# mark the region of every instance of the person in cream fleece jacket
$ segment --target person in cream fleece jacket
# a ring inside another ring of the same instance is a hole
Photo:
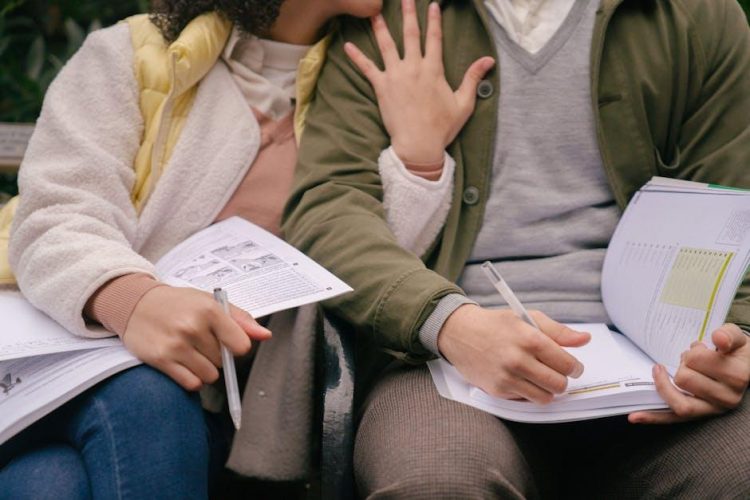
[[[146,111],[149,98],[133,66],[144,53],[136,49],[143,21],[122,23],[92,34],[51,86],[19,176],[20,199],[11,234],[9,258],[21,290],[30,301],[75,334],[92,338],[119,334],[127,348],[148,365],[126,371],[93,388],[0,447],[0,491],[11,496],[57,497],[190,498],[206,496],[210,471],[224,464],[229,447],[226,420],[203,412],[193,392],[219,379],[219,340],[239,356],[249,353],[252,340],[269,340],[272,332],[235,307],[229,320],[206,293],[164,285],[155,278],[153,262],[185,238],[212,223],[238,214],[278,234],[282,208],[290,189],[297,150],[293,124],[297,67],[330,20],[341,13],[366,17],[379,11],[381,0],[175,1],[158,2],[150,19],[173,47],[198,35],[205,37],[206,52],[217,51],[204,73],[189,86],[194,94],[183,104],[181,127],[164,131],[174,146],[165,165],[153,164],[146,196],[132,196],[141,179],[133,167],[149,134]],[[453,179],[453,161],[447,156],[430,164],[404,164],[392,147],[380,155],[379,166],[385,191],[385,214],[399,243],[418,254],[424,253],[438,233],[448,211]],[[483,72],[473,66],[460,95],[473,96]],[[201,61],[176,61],[176,72],[206,65],[206,55]],[[31,470],[43,471],[44,481],[27,481]],[[454,117],[457,131],[469,116]],[[178,72],[173,85],[185,84]],[[220,51],[210,41],[221,40]],[[267,429],[249,429],[262,435]]]

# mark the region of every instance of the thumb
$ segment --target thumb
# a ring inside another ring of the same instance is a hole
[[[748,341],[747,337],[737,325],[729,323],[723,325],[712,333],[712,341],[720,353],[724,354],[728,354],[744,346]]]
[[[249,313],[233,305],[230,305],[230,314],[232,318],[245,332],[250,339],[261,341],[270,339],[272,336],[272,332],[258,323]]]
[[[488,71],[494,66],[495,62],[492,57],[483,57],[474,62],[468,69],[465,74],[462,82],[455,94],[459,105],[463,112],[466,120],[473,110],[476,100],[476,95],[478,86]]]
[[[537,311],[532,311],[530,313],[542,332],[553,340],[559,345],[563,347],[579,347],[588,343],[591,338],[591,334],[586,332],[581,332],[573,329],[562,323],[557,322],[546,315]]]

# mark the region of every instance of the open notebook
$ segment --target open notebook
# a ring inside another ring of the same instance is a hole
[[[316,302],[348,292],[351,288],[306,256],[280,239],[239,217],[233,217],[198,232],[170,251],[156,263],[156,272],[162,281],[174,286],[193,287],[209,292],[219,286],[227,291],[230,302],[258,318],[278,311]],[[0,334],[0,444],[32,423],[103,379],[140,363],[123,346],[118,338],[91,339],[75,336],[33,306],[18,292],[3,290],[0,294],[0,316],[4,321]]]
[[[606,253],[601,282],[603,302],[618,333],[610,331],[606,325],[570,325],[574,328],[592,333],[592,341],[585,347],[567,349],[584,364],[584,375],[578,379],[569,379],[568,390],[547,405],[495,398],[467,383],[454,367],[443,360],[430,361],[429,367],[438,390],[442,396],[465,403],[509,420],[525,422],[558,422],[587,419],[667,407],[654,388],[651,369],[655,361],[664,365],[672,375],[677,371],[681,355],[693,341],[700,340],[711,346],[710,333],[724,322],[733,299],[750,266],[750,191],[655,177],[633,197],[618,225]]]

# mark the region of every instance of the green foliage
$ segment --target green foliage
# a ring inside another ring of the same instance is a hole
[[[743,9],[744,9],[749,21],[750,21],[750,0],[739,0],[739,2]]]
[[[0,8],[0,121],[17,122],[33,122],[38,115],[46,89],[65,62],[80,47],[87,33],[113,23],[129,15],[147,10],[149,0],[130,0],[113,2],[105,0],[5,0]]]
[[[18,194],[17,179],[17,175],[10,173],[4,173],[0,172],[0,206],[8,201],[9,198]]]

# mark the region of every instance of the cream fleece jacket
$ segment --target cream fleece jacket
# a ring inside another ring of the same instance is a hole
[[[9,258],[22,293],[35,305],[76,335],[96,337],[113,335],[99,325],[84,322],[83,308],[90,296],[108,280],[130,273],[154,274],[153,262],[178,243],[211,223],[244,177],[258,150],[259,127],[224,63],[218,62],[201,82],[185,127],[169,162],[139,218],[129,198],[134,180],[133,163],[144,127],[138,104],[138,88],[132,67],[133,54],[128,25],[123,23],[91,34],[50,87],[19,174],[20,203],[11,232]],[[404,178],[405,168],[394,154],[380,164],[384,186],[395,186],[386,197],[386,213],[392,224],[406,224],[395,231],[402,243],[421,254],[441,230],[443,220],[434,220],[424,214],[447,214],[453,183],[453,162],[447,158],[439,189],[414,176]],[[419,217],[409,217],[415,200],[419,200]],[[418,242],[411,236],[421,234]]]

